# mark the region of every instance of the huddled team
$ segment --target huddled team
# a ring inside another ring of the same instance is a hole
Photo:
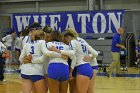
[[[27,28],[25,30],[18,33],[20,35],[15,39],[17,39],[15,48],[17,57],[18,58],[19,56],[21,74],[22,82],[22,93],[31,93],[33,90],[33,93],[47,93],[49,89],[49,93],[67,93],[68,87],[68,83],[69,85],[69,92],[72,93],[94,93],[94,88],[93,90],[96,75],[98,68],[98,66],[96,58],[98,56],[98,52],[91,47],[85,40],[79,37],[77,32],[70,28],[65,29],[67,30],[61,32],[56,30],[54,32],[50,26],[46,26],[42,29],[41,25],[38,23],[33,23]],[[10,50],[10,45],[7,44],[7,50]],[[11,42],[12,38],[8,41]],[[9,38],[12,36],[11,34]],[[4,37],[3,40],[5,39]]]

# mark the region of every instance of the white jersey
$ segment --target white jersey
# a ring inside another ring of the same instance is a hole
[[[95,58],[93,58],[90,63],[91,66],[98,66],[97,59]],[[83,38],[77,37],[77,40],[80,42],[87,43]]]
[[[8,35],[4,37],[3,36],[2,41],[6,42],[4,43],[6,46],[10,46],[11,48],[12,45],[13,37],[10,35]]]
[[[17,37],[15,43],[15,47],[16,49],[20,49],[21,51],[22,47],[22,43],[23,37]]]
[[[25,36],[22,42],[22,47],[24,47],[24,45],[31,42],[30,37],[29,36]]]
[[[83,64],[89,63],[90,62],[86,62],[82,59],[86,56],[89,55],[89,51],[95,59],[95,56],[96,58],[98,54],[97,51],[94,50],[88,43],[76,40],[71,40],[70,45],[71,49],[72,50],[68,51],[61,50],[61,54],[68,55],[76,55],[76,58],[77,62],[76,60],[77,65],[76,63],[77,66]]]
[[[31,75],[44,75],[43,63],[39,63],[37,64],[30,63],[26,64],[22,63],[25,56],[32,55],[32,58],[33,60],[43,55],[51,57],[54,56],[61,57],[61,54],[51,51],[47,50],[46,46],[46,42],[43,40],[36,40],[38,41],[31,42],[27,44],[24,46],[20,56],[19,59],[22,64],[21,67],[21,72],[22,74]]]
[[[70,47],[62,42],[52,41],[54,42],[48,42],[47,44],[47,48],[54,46],[55,47],[60,50],[70,50]],[[62,63],[66,65],[68,65],[68,64],[67,60],[61,59],[63,58],[50,57],[49,60],[50,58],[49,63],[49,64],[52,63]],[[76,59],[74,58],[76,57],[72,56],[67,55],[72,59],[72,63],[75,64]],[[74,68],[74,65],[73,65],[70,67]]]
[[[93,58],[90,63],[91,66],[98,66],[98,63],[96,58]]]
[[[0,44],[0,53],[5,52],[3,51],[7,48],[6,47],[1,41]]]
[[[43,62],[44,70],[45,74],[48,74],[48,69],[49,61],[49,57],[46,57],[45,60],[45,62]]]

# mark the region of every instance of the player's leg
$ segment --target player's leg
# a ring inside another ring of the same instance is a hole
[[[60,83],[60,92],[58,93],[67,93],[68,87],[68,80],[65,81],[61,82]]]
[[[78,74],[76,77],[76,81],[77,93],[87,93],[89,85],[90,80],[89,77]]]
[[[59,93],[59,88],[60,82],[57,80],[53,80],[55,79],[48,78],[48,84],[49,92],[52,93]]]
[[[92,78],[93,74],[93,70],[91,66],[89,65],[91,64],[81,64],[83,65],[79,65],[77,68],[76,84],[77,92],[78,93],[87,93],[88,91],[89,84]]]
[[[70,93],[76,93],[74,92],[76,88],[76,77],[72,77],[74,78],[70,80],[69,83],[69,89]]]
[[[95,79],[96,81],[97,70],[94,70],[93,72],[93,76],[90,82],[88,89],[88,93],[94,93]]]
[[[45,82],[46,90],[48,93],[48,75],[46,73],[45,78]]]
[[[27,75],[21,75],[22,79],[22,93],[31,93],[32,89],[32,87],[33,83]]]
[[[46,88],[44,76],[37,75],[33,75],[35,76],[32,76],[32,79],[34,83],[34,88],[35,86],[36,93],[46,93]]]

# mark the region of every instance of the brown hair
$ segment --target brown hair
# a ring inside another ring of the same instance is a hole
[[[43,28],[43,31],[46,33],[51,33],[53,31],[51,27],[47,25]]]
[[[61,31],[55,30],[57,31],[52,31],[51,33],[52,41],[56,41],[61,42],[62,40],[62,36],[60,32]]]

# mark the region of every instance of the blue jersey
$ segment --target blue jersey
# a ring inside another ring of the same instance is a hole
[[[116,46],[116,44],[120,44],[121,42],[120,35],[118,33],[114,35],[112,41],[111,51],[114,52],[120,52],[120,50],[121,48]]]

